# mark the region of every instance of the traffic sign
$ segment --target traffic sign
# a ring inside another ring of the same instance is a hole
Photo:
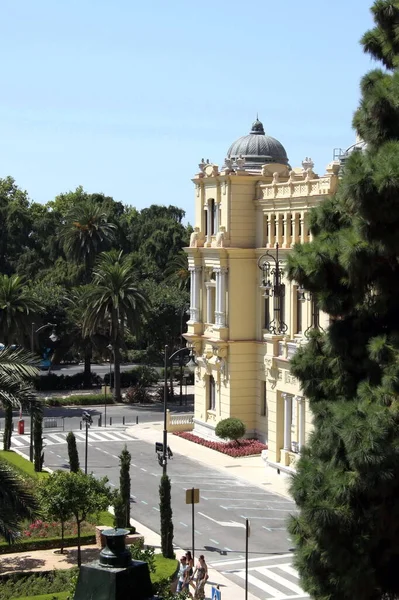
[[[217,589],[219,588],[217,587],[212,586],[211,599],[214,600],[221,600],[221,590]]]
[[[197,488],[191,488],[186,490],[186,504],[194,504],[199,503],[199,494],[200,490]]]

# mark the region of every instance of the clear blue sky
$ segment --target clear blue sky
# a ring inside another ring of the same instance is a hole
[[[46,202],[58,194],[82,185],[90,192],[102,192],[140,209],[153,203],[176,205],[185,209],[192,222],[194,197],[191,180],[201,156],[221,165],[228,147],[237,137],[247,134],[258,110],[267,132],[282,142],[294,167],[306,156],[314,158],[316,172],[323,172],[335,147],[347,147],[355,140],[350,121],[359,99],[359,79],[373,64],[357,42],[371,23],[368,0],[254,1],[197,2],[193,0],[149,0],[143,3],[132,0],[1,0],[2,32],[0,38],[3,84],[0,99],[0,178],[11,174],[35,201]]]

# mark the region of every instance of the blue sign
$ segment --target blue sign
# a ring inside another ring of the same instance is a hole
[[[221,591],[216,587],[212,587],[211,598],[211,600],[221,600]]]

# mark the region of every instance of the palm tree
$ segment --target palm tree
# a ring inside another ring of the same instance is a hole
[[[188,291],[190,284],[190,273],[188,267],[188,255],[184,252],[179,252],[174,258],[170,260],[167,267],[165,271],[165,279],[171,283],[175,283],[179,289]]]
[[[24,279],[18,275],[14,275],[8,276],[4,274],[0,276],[0,340],[6,346],[12,344],[23,344],[25,336],[30,336],[32,321],[40,309],[38,303],[30,297],[29,291],[25,285]]]
[[[101,252],[108,249],[115,236],[116,225],[110,222],[107,213],[102,206],[88,199],[74,206],[67,214],[65,223],[62,228],[60,234],[60,240],[67,258],[76,263],[84,263],[85,267],[85,282],[88,283],[97,255]]]
[[[36,398],[30,382],[32,377],[37,375],[38,371],[34,365],[35,357],[21,349],[17,350],[4,347],[0,352],[0,401],[3,407],[20,408],[32,408],[34,414],[41,411],[41,406]],[[9,468],[5,462],[0,461],[0,535],[10,542],[16,537],[18,530],[18,522],[24,519],[35,519],[39,513],[39,506],[36,498],[26,487],[24,483],[13,470]]]
[[[129,329],[131,333],[136,333],[139,329],[143,317],[148,309],[148,300],[145,294],[139,290],[133,272],[131,260],[128,256],[123,256],[122,252],[118,253],[113,252],[101,254],[93,274],[93,287],[86,296],[87,304],[84,322],[84,330],[92,334],[97,328],[105,325],[108,330],[114,356],[114,396],[117,401],[121,400],[120,383],[120,350],[124,343],[124,336],[125,328]]]

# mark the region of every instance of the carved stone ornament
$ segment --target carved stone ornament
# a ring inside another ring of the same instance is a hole
[[[273,176],[272,184],[275,185],[278,183],[279,183],[279,173],[274,171]]]
[[[216,247],[218,247],[223,248],[225,245],[225,231],[226,231],[224,226],[220,226],[219,229],[219,230],[216,235]]]
[[[309,168],[310,169],[313,170],[314,166],[314,163],[310,157],[306,157],[302,162],[302,166],[304,171],[307,172]]]
[[[200,173],[204,173],[204,171],[206,164],[204,160],[204,158],[202,158],[200,163],[198,165],[200,172]]]
[[[199,234],[200,228],[198,227],[194,227],[194,231],[191,233],[190,240],[190,246],[191,248],[195,248],[198,247]]]
[[[241,155],[236,159],[236,163],[238,170],[243,170],[245,165],[245,158]]]
[[[232,170],[233,168],[233,160],[227,157],[226,156],[224,164],[224,168],[227,170]]]

